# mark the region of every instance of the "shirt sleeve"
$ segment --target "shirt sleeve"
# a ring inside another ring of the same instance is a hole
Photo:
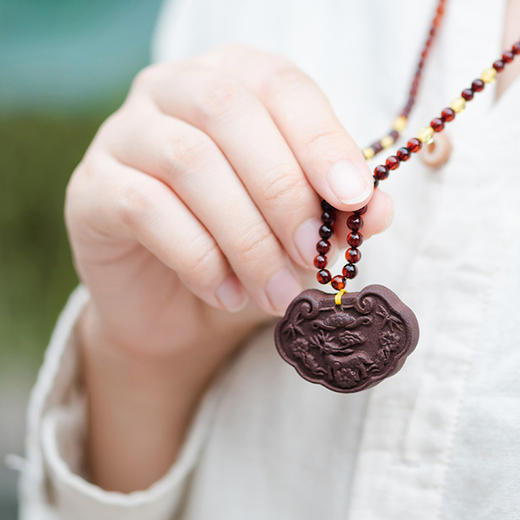
[[[85,397],[78,382],[78,355],[73,332],[76,321],[89,296],[86,289],[80,286],[71,296],[59,319],[30,398],[26,445],[27,460],[21,475],[20,488],[20,519],[25,520],[59,520],[73,518],[77,520],[100,518],[106,520],[123,519],[171,520],[175,517],[187,485],[188,478],[195,468],[203,444],[211,424],[217,398],[216,386],[210,390],[203,400],[188,433],[177,460],[164,477],[156,482],[147,489],[126,494],[106,491],[88,481],[83,470],[83,450],[86,427],[86,414]]]

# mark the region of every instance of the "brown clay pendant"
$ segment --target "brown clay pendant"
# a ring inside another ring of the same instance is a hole
[[[316,289],[305,290],[289,306],[284,317],[277,325],[275,332],[276,347],[283,359],[293,366],[303,378],[338,392],[351,393],[367,389],[399,371],[409,354],[415,349],[419,336],[419,326],[414,313],[390,290],[380,285],[369,285],[360,292],[337,295],[328,294]]]

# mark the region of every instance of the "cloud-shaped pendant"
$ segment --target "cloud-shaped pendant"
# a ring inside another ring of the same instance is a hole
[[[350,393],[367,389],[399,371],[409,354],[415,349],[419,336],[419,326],[413,311],[408,307],[389,289],[380,285],[371,285],[356,293],[345,293],[341,298],[341,305],[336,304],[334,294],[328,294],[316,289],[306,290],[291,302],[284,317],[277,325],[275,331],[275,341],[277,349],[283,359],[293,366],[302,377],[314,383],[318,383],[337,392]]]

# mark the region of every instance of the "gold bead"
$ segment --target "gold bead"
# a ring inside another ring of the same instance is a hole
[[[496,77],[496,70],[492,67],[487,69],[486,69],[482,72],[481,77],[482,80],[486,83],[491,83],[495,81]]]
[[[380,141],[383,148],[383,149],[387,149],[388,148],[394,144],[394,138],[390,135],[386,135]]]
[[[407,118],[404,116],[400,115],[393,121],[392,128],[399,132],[401,132],[406,128],[407,122]]]
[[[456,112],[457,113],[459,113],[464,110],[466,104],[466,100],[462,97],[458,97],[453,100],[450,104],[450,108]]]
[[[425,144],[431,144],[433,141],[434,130],[430,125],[429,127],[425,127],[420,129],[418,133],[418,137],[421,142]]]
[[[375,153],[372,147],[367,147],[362,150],[362,154],[363,153],[365,159],[368,160],[372,159],[375,155]]]

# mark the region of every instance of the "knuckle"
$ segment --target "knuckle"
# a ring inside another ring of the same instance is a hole
[[[272,243],[273,237],[271,232],[267,225],[263,222],[259,222],[249,228],[247,232],[242,235],[236,242],[237,255],[240,262],[248,263],[266,257],[266,253],[272,249]]]
[[[208,80],[203,83],[197,103],[196,103],[199,121],[205,126],[212,121],[221,119],[226,117],[245,101],[246,95],[246,90],[236,79],[218,74],[211,70],[208,74]]]
[[[267,76],[264,81],[261,88],[264,95],[271,97],[287,91],[297,91],[307,88],[314,83],[307,74],[292,63],[283,61],[273,69],[272,73]]]
[[[331,128],[314,133],[308,138],[307,147],[319,152],[337,148],[341,149],[345,148],[345,135],[339,129]]]
[[[282,169],[278,173],[274,173],[270,176],[267,176],[263,189],[263,198],[268,202],[276,202],[281,199],[298,198],[302,193],[304,189],[304,184],[297,174],[291,173],[295,168],[288,168],[286,169]]]
[[[135,183],[128,183],[120,188],[117,198],[117,210],[122,223],[126,227],[133,230],[137,230],[148,213],[150,205],[150,202],[147,197],[139,188]]]
[[[160,63],[162,64],[153,64],[146,67],[142,69],[137,73],[132,82],[131,90],[147,89],[150,85],[156,81],[158,77],[162,76],[167,65]]]
[[[188,171],[184,166],[195,166],[202,163],[212,151],[212,144],[209,138],[200,132],[194,132],[193,135],[184,134],[179,136],[173,136],[164,143],[164,153],[162,155],[164,161],[163,168],[170,171],[173,169],[177,172]]]
[[[122,128],[124,128],[126,114],[125,109],[121,107],[121,108],[117,110],[106,118],[101,124],[97,132],[93,143],[99,143],[101,139],[101,141],[110,140],[117,136],[119,136]]]
[[[193,248],[194,253],[190,256],[190,261],[186,263],[186,268],[183,276],[191,280],[196,281],[196,285],[208,288],[215,286],[219,277],[219,273],[223,268],[223,260],[215,242],[204,239],[197,241],[200,244],[193,244]]]

